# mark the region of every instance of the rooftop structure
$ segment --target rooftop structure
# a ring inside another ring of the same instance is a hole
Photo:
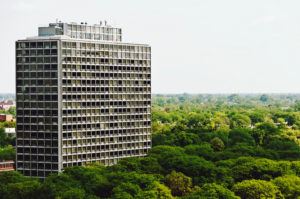
[[[122,40],[122,33],[121,28],[116,28],[109,26],[106,22],[102,26],[102,22],[99,24],[91,25],[87,25],[87,23],[79,23],[81,24],[73,23],[65,23],[60,22],[56,23],[50,23],[49,26],[45,27],[39,27],[38,32],[39,37],[46,36],[63,35],[75,39],[84,39],[95,40],[106,41],[121,42]]]

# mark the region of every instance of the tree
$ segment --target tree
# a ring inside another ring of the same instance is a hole
[[[217,154],[221,159],[232,158],[237,158],[243,156],[248,156],[265,158],[272,159],[278,159],[279,155],[275,151],[258,146],[251,146],[246,143],[238,143],[233,146],[228,147],[225,151],[219,154]],[[226,156],[226,154],[229,155],[231,154],[233,156]]]
[[[229,144],[232,145],[236,145],[238,143],[245,143],[252,146],[256,143],[251,135],[251,134],[250,130],[246,129],[239,128],[241,129],[234,129],[229,132]]]
[[[278,150],[282,151],[287,150],[293,150],[299,153],[299,151],[300,149],[298,144],[291,140],[287,138],[283,137],[273,137],[275,138],[270,138],[268,143],[264,145],[266,146],[265,147],[276,151]]]
[[[18,172],[16,171],[12,171],[10,172],[0,172],[0,185],[5,185],[11,183],[15,183],[24,181],[29,180],[27,179],[29,178],[25,177]]]
[[[85,193],[86,192],[82,189],[77,188],[73,188],[69,190],[68,190],[62,194],[61,198],[64,199],[84,199],[86,198]]]
[[[220,185],[214,183],[210,183],[212,184],[204,184],[201,188],[197,188],[190,194],[185,197],[182,198],[185,199],[203,199],[207,198],[212,199],[239,199],[239,197],[234,194],[235,193]]]
[[[270,99],[270,97],[268,95],[264,94],[260,96],[260,101],[265,103],[269,101]]]
[[[256,109],[256,110],[250,113],[249,116],[251,120],[251,124],[254,125],[257,123],[259,123],[264,122],[267,114],[267,112],[265,111],[260,110]]]
[[[171,190],[167,187],[164,185],[157,182],[155,182],[154,185],[151,190],[144,192],[143,196],[141,197],[140,198],[140,199],[149,198],[166,199],[174,199],[174,198],[171,193]],[[150,197],[153,196],[155,197]]]
[[[129,172],[133,172],[133,171],[137,172],[141,171],[141,163],[140,159],[132,158],[124,158],[126,159],[122,159],[117,163],[119,164],[114,165],[109,169],[111,169],[115,171]]]
[[[273,183],[277,186],[286,199],[292,199],[296,198],[300,196],[300,177],[292,175],[286,175],[288,176],[283,176],[275,178],[272,182]]]
[[[139,198],[137,199],[150,198],[170,199],[174,198],[172,197],[170,189],[164,185],[158,182],[154,176],[150,175],[140,174],[132,172],[133,173],[119,173],[112,175],[114,179],[111,183],[116,184],[112,191],[112,194],[113,198],[128,199]],[[118,178],[120,179],[115,179]]]
[[[223,150],[225,146],[224,143],[220,138],[216,137],[214,138],[210,141],[210,143],[212,148],[216,151],[221,151]]]
[[[185,153],[189,154],[190,155],[194,155],[203,157],[207,160],[213,159],[214,155],[214,152],[210,144],[205,142],[194,145],[189,145],[185,147]]]
[[[227,98],[229,102],[236,103],[240,103],[241,101],[241,97],[237,94],[232,94],[227,97]]]
[[[15,106],[11,106],[7,111],[8,113],[14,116],[16,116],[16,107]]]
[[[235,180],[238,181],[254,179],[269,180],[276,177],[283,175],[290,172],[290,164],[288,161],[284,161],[278,162],[276,161],[263,158],[241,157],[237,159],[236,159],[233,166],[232,164],[230,167],[232,170],[232,174]]]
[[[81,187],[79,182],[75,180],[71,177],[65,173],[60,173],[58,174],[54,174],[47,177],[42,185],[42,188],[40,189],[44,190],[41,192],[40,198],[47,199],[58,198],[63,196],[67,191],[72,189]]]
[[[182,173],[180,172],[172,171],[171,173],[166,176],[165,180],[166,184],[171,190],[173,196],[182,196],[188,194],[192,189],[192,180],[191,178],[186,176]]]
[[[150,153],[150,157],[154,157],[157,158],[158,162],[164,169],[164,173],[169,173],[174,170],[181,172],[190,177],[194,176],[193,177],[195,183],[198,183],[210,181],[214,179],[215,171],[216,168],[212,162],[208,161],[201,157],[190,155],[185,154],[181,147],[158,146],[152,149]]]
[[[197,129],[206,130],[210,122],[209,118],[211,117],[211,114],[207,113],[202,113],[200,114],[198,113],[193,112],[189,114],[187,120],[187,126],[191,129]]]
[[[287,130],[288,128],[287,124],[284,118],[277,118],[278,128],[283,130]]]
[[[4,147],[8,145],[12,145],[14,144],[14,140],[15,140],[13,137],[9,136],[5,133],[4,127],[1,127],[0,130],[0,147]]]
[[[14,160],[15,158],[16,152],[15,154],[15,149],[10,145],[2,148],[0,148],[0,161],[5,160]]]
[[[40,183],[36,180],[29,180],[21,182],[7,184],[5,189],[6,191],[0,195],[4,198],[7,199],[24,199],[28,198],[33,199],[39,199],[40,197],[40,187],[41,187]]]
[[[91,194],[96,196],[99,197],[107,197],[109,192],[110,192],[111,188],[110,182],[108,181],[107,177],[102,174],[104,167],[100,165],[89,165],[91,166],[81,167],[73,167],[65,169],[65,174],[67,174],[70,178],[80,184],[78,185],[83,188],[87,193],[87,194]]]
[[[252,133],[253,138],[255,139],[256,143],[260,145],[264,144],[267,140],[265,139],[269,138],[274,135],[277,135],[279,131],[278,130],[278,129],[274,123],[273,121],[264,121],[266,122],[258,123]]]
[[[170,144],[173,145],[184,147],[184,146],[196,143],[200,141],[199,136],[195,134],[191,133],[182,132],[178,132],[176,133],[172,133],[170,137],[172,141]]]
[[[159,164],[157,159],[152,157],[146,157],[142,159],[140,159],[141,166],[141,170],[145,173],[152,174],[161,174],[163,173],[163,169],[160,164]]]
[[[247,115],[243,114],[235,113],[237,114],[233,114],[230,118],[230,126],[232,129],[235,128],[249,128],[251,124],[251,120]]]
[[[127,199],[136,197],[139,194],[141,194],[142,190],[137,184],[135,184],[127,182],[128,183],[122,183],[114,188],[112,192],[113,194],[113,198],[119,199],[123,199],[123,198]]]
[[[157,159],[159,163],[165,160],[170,157],[175,156],[179,156],[184,155],[184,149],[180,147],[176,147],[170,146],[163,145],[159,146],[153,147],[149,153],[150,156],[156,158],[158,158]],[[160,165],[162,165],[161,163]]]
[[[171,128],[170,126],[171,126],[170,124],[162,123],[161,121],[157,121],[153,120],[152,125],[153,136],[154,135],[158,135],[163,134],[169,132],[170,132]]]
[[[281,193],[276,186],[272,183],[267,181],[261,180],[245,180],[243,181],[238,183],[234,185],[232,189],[235,193],[235,194],[239,196],[243,199],[250,199],[248,198],[255,199],[272,199],[283,198]]]
[[[226,115],[227,114],[225,114],[221,112],[216,112],[213,117],[210,121],[210,126],[211,130],[219,130],[228,131],[230,128],[230,121]]]

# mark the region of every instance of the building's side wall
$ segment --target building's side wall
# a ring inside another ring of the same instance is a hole
[[[25,40],[16,42],[16,101],[17,111],[16,146],[17,150],[16,163],[16,169],[27,176],[35,176],[44,177],[53,172],[58,172],[58,78],[58,41],[50,40],[46,41],[40,40]]]
[[[85,41],[67,40],[62,42],[62,149],[63,167],[79,165],[84,165],[93,162],[99,162],[106,165],[110,165],[116,163],[119,158],[146,155],[151,145],[151,50],[149,46],[117,43],[113,44],[103,43],[96,43]]]
[[[62,44],[61,40],[59,40],[58,45],[58,76],[57,74],[58,80],[58,170],[59,172],[62,171],[62,149],[62,52]]]

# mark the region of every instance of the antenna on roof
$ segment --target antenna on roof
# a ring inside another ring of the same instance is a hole
[[[102,26],[102,21],[100,21],[100,26]]]

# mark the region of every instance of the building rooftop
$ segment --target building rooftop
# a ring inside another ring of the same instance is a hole
[[[95,40],[108,41],[121,42],[122,40],[122,32],[121,28],[111,27],[113,26],[108,25],[106,21],[104,22],[100,22],[99,24],[89,25],[85,22],[85,23],[82,22],[78,24],[73,22],[71,23],[65,23],[61,22],[51,23],[47,26],[38,28],[38,36],[40,37],[59,36],[65,36],[69,38],[83,39],[88,40]]]

